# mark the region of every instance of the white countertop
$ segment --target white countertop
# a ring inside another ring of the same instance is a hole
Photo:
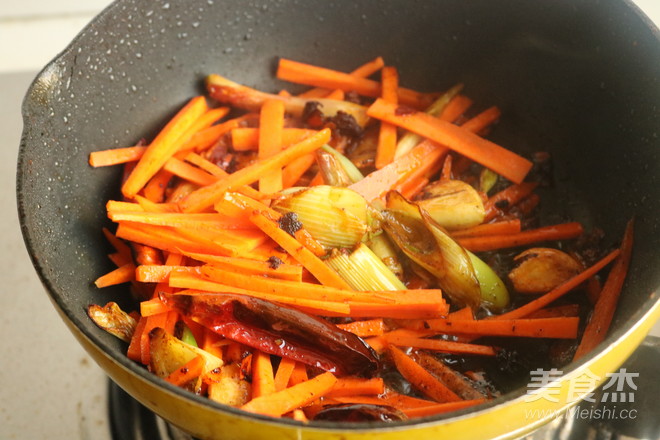
[[[3,104],[0,108],[0,131],[4,137],[4,148],[0,149],[0,207],[0,234],[3,238],[4,252],[0,253],[0,275],[4,288],[0,297],[0,335],[0,350],[2,357],[0,372],[0,439],[88,439],[103,440],[109,438],[106,410],[105,376],[77,344],[52,307],[32,267],[24,247],[15,210],[15,167],[22,124],[20,110],[22,97],[36,72],[63,49],[67,44],[96,14],[111,2],[104,0],[23,0],[19,2],[0,1],[0,94]],[[660,23],[660,0],[636,0],[656,23]],[[660,324],[653,332],[660,336]]]

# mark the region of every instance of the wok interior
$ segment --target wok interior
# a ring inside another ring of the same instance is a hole
[[[25,126],[19,165],[19,209],[26,242],[39,273],[55,302],[91,340],[137,373],[144,370],[125,359],[125,345],[99,329],[85,316],[85,305],[123,298],[119,304],[129,308],[128,292],[124,286],[98,291],[92,280],[111,269],[101,228],[110,225],[105,216],[104,201],[117,196],[119,169],[92,169],[86,164],[90,150],[132,145],[143,137],[150,140],[159,127],[191,96],[201,92],[201,79],[214,71],[241,83],[275,92],[286,85],[273,79],[274,61],[280,56],[347,71],[378,55],[399,68],[402,85],[426,91],[444,90],[461,81],[465,92],[482,108],[497,104],[502,110],[502,120],[489,138],[526,156],[535,151],[550,151],[554,157],[556,188],[543,199],[546,222],[573,219],[605,228],[608,243],[617,244],[626,221],[634,214],[637,219],[637,241],[632,269],[614,325],[615,335],[625,330],[658,296],[660,257],[658,231],[658,139],[660,90],[657,86],[660,52],[657,36],[625,2],[581,2],[399,1],[369,2],[335,1],[179,2],[157,3],[146,1],[119,1],[92,23],[59,58],[42,71],[24,102]]]

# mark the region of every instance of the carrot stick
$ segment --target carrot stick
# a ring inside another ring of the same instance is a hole
[[[129,282],[135,279],[135,265],[131,262],[123,265],[100,277],[95,280],[95,284],[97,288],[102,288],[110,286],[124,283]]]
[[[196,166],[211,175],[218,177],[224,177],[228,174],[224,170],[217,165],[194,152],[189,152],[183,159],[191,164]]]
[[[613,251],[590,267],[569,279],[549,292],[541,296],[518,308],[494,317],[493,319],[516,319],[525,317],[536,311],[541,309],[562,296],[572,290],[597,273],[616,258],[620,253],[619,249]]]
[[[147,317],[140,316],[138,320],[137,324],[127,350],[127,357],[132,360],[136,362],[141,362],[141,342],[145,327],[146,327]]]
[[[221,214],[208,213],[190,214],[168,213],[130,212],[114,211],[110,211],[108,217],[112,220],[116,222],[126,221],[160,226],[179,227],[195,229],[233,230],[255,230],[253,224],[233,220]]]
[[[397,144],[397,127],[387,122],[381,122],[377,147],[375,163],[376,168],[379,169],[392,162]],[[395,67],[389,66],[384,66],[381,72],[382,91],[381,94],[383,100],[395,105],[399,102],[397,94],[399,80],[398,73]]]
[[[382,318],[374,318],[376,319],[359,320],[344,324],[337,324],[337,327],[355,334],[360,337],[376,336],[381,335],[385,332],[386,326]]]
[[[462,237],[456,238],[457,242],[466,249],[475,252],[481,252],[514,247],[545,241],[572,239],[581,235],[583,231],[582,225],[577,222],[571,222],[569,223],[559,224],[542,227],[536,229],[526,230],[513,234],[492,235],[484,236]]]
[[[183,150],[194,150],[198,152],[206,150],[213,145],[224,135],[234,129],[239,127],[248,122],[258,119],[258,115],[251,113],[249,114],[237,117],[216,125],[201,130],[193,135],[181,148]]]
[[[375,98],[381,96],[381,84],[376,81],[364,78],[355,77],[349,74],[338,71],[280,58],[276,74],[277,78],[283,80],[301,84],[330,89],[340,89],[346,92],[354,91],[364,96]],[[421,109],[427,107],[433,100],[433,95],[420,93],[406,88],[399,87],[397,93],[399,101],[403,104]]]
[[[306,381],[277,392],[265,396],[261,396],[253,399],[240,408],[249,412],[279,417],[288,412],[306,405],[323,396],[329,392],[337,381],[334,375],[330,372],[326,372]]]
[[[384,66],[384,61],[382,57],[378,57],[360,66],[349,73],[349,75],[361,78],[366,78],[377,72],[379,70]],[[314,88],[298,95],[300,97],[312,98],[317,97],[317,98],[326,97],[329,91],[324,88]]]
[[[447,181],[451,180],[452,174],[452,156],[450,155],[446,155],[444,160],[443,165],[441,170],[440,181]]]
[[[440,381],[429,372],[416,362],[409,356],[399,349],[393,346],[389,346],[388,350],[393,359],[397,369],[406,380],[414,387],[430,398],[439,402],[444,402],[461,401],[460,397],[448,388]]]
[[[140,315],[145,317],[153,315],[170,311],[171,309],[167,306],[158,298],[152,298],[152,299],[140,302]]]
[[[373,318],[373,317],[414,319],[429,318],[435,318],[446,315],[449,306],[440,302],[430,302],[422,300],[417,303],[397,303],[393,304],[354,302],[350,302],[350,316],[354,318]]]
[[[273,367],[271,362],[270,355],[261,351],[257,351],[253,354],[252,363],[252,397],[255,398],[272,394],[276,391],[275,387]]]
[[[579,318],[575,317],[559,317],[555,318],[529,319],[495,319],[473,320],[438,319],[428,320],[427,324],[430,329],[439,332],[451,334],[455,333],[464,334],[499,336],[530,337],[571,339],[577,337]]]
[[[190,100],[189,103],[180,110],[161,131],[147,148],[144,154],[132,172],[122,186],[122,194],[127,198],[132,198],[139,192],[164,164],[180,147],[180,140],[185,133],[208,108],[204,96],[199,96]]]
[[[330,391],[326,395],[326,397],[332,397],[354,395],[377,395],[382,394],[385,390],[384,382],[382,378],[373,378],[367,379],[355,377],[340,377]]]
[[[257,291],[279,295],[336,302],[345,302],[351,300],[358,300],[362,297],[370,297],[371,300],[377,303],[391,302],[390,298],[386,297],[382,298],[375,294],[371,295],[335,287],[302,282],[273,279],[257,276],[253,276],[238,274],[215,267],[206,265],[200,268],[202,275],[213,281],[252,291]]]
[[[302,141],[268,158],[259,161],[242,169],[211,185],[196,190],[180,203],[183,212],[199,212],[211,206],[217,201],[222,198],[225,192],[233,188],[236,188],[256,182],[263,173],[282,167],[298,157],[302,156],[319,148],[330,140],[330,129],[322,129],[317,133]]]
[[[517,219],[511,219],[490,223],[481,224],[473,227],[460,230],[451,231],[451,236],[456,239],[458,238],[475,237],[493,235],[500,235],[515,234],[521,232],[521,220],[516,218]]]
[[[249,151],[258,149],[259,144],[260,128],[243,127],[232,129],[231,131],[232,141],[232,148],[236,151]],[[306,129],[302,128],[283,128],[282,133],[282,138],[281,143],[283,148],[299,142],[317,132],[317,130]]]
[[[306,365],[300,362],[296,362],[296,364],[293,371],[292,371],[288,386],[290,387],[297,384],[304,382],[308,380],[307,367]]]
[[[194,379],[200,376],[205,362],[203,356],[196,356],[181,367],[175,370],[166,377],[165,380],[177,386],[181,386]]]
[[[214,176],[177,158],[169,158],[162,168],[174,175],[197,185],[204,186],[215,183],[218,179]]]
[[[439,119],[449,122],[454,123],[459,117],[465,113],[474,102],[469,98],[464,95],[458,94],[445,106],[439,116]]]
[[[261,160],[271,157],[282,150],[282,132],[284,121],[284,105],[282,101],[272,100],[268,100],[262,105],[260,115],[259,145],[258,152],[258,158]],[[278,192],[282,189],[282,168],[278,167],[263,173],[259,179],[259,190],[264,193],[270,194]]]
[[[484,222],[488,222],[501,212],[501,208],[506,209],[514,205],[532,193],[538,185],[538,182],[524,182],[519,184],[510,186],[499,192],[488,199],[484,204],[486,215]]]
[[[416,170],[431,168],[435,161],[445,154],[446,149],[431,143],[426,143],[419,145],[409,152],[395,160],[386,166],[369,174],[364,178],[349,186],[349,188],[361,194],[366,200],[370,202],[380,197],[400,181]]]
[[[140,343],[141,361],[143,365],[149,365],[150,361],[150,342],[149,333],[155,328],[164,328],[166,325],[168,316],[168,312],[164,312],[146,317],[146,322]]]
[[[456,411],[478,405],[487,401],[486,399],[482,398],[481,399],[463,400],[465,401],[442,403],[422,407],[414,408],[405,408],[401,410],[410,418],[416,418],[429,416]]]
[[[462,343],[437,339],[427,339],[418,337],[401,335],[390,333],[382,336],[387,342],[397,346],[405,347],[409,347],[454,354],[469,354],[489,356],[494,356],[497,354],[495,349],[491,346]]]
[[[166,170],[160,169],[149,181],[145,186],[143,190],[144,197],[153,202],[158,203],[162,202],[165,198],[165,195],[170,182],[173,177],[173,174]]]
[[[169,281],[169,276],[172,271],[183,272],[198,272],[198,268],[193,266],[169,265],[140,265],[135,270],[136,281],[147,283],[160,283]]]
[[[132,261],[132,254],[130,246],[120,239],[114,234],[104,227],[102,231],[105,237],[119,254],[127,261]]]
[[[295,185],[300,179],[315,163],[316,159],[314,153],[309,154],[296,159],[284,167],[282,174],[283,184],[283,188],[289,188]]]
[[[249,275],[259,275],[298,282],[302,281],[302,266],[283,263],[278,263],[274,264],[266,261],[261,261],[238,257],[230,257],[192,253],[185,253],[185,255],[199,261],[205,262],[222,269],[244,274]]]
[[[489,168],[516,183],[521,183],[533,165],[530,161],[496,144],[482,138],[470,131],[424,113],[415,111],[402,113],[399,107],[388,103],[381,99],[377,99],[367,110],[367,114],[372,117],[389,122],[425,137],[449,148]]]
[[[461,127],[467,130],[471,131],[475,133],[480,133],[487,128],[492,124],[498,120],[501,114],[499,108],[495,107],[490,107],[484,111],[462,124]]]
[[[360,395],[342,396],[336,396],[332,398],[339,403],[363,404],[392,406],[393,407],[404,411],[408,409],[430,407],[428,406],[438,405],[436,401],[417,398],[397,393],[388,388],[383,395],[379,396]],[[450,402],[453,404],[462,403],[462,401],[457,402]],[[446,405],[450,403],[445,403]]]
[[[90,153],[89,160],[89,164],[93,167],[98,167],[111,166],[139,160],[143,155],[147,147],[143,146],[134,146],[132,147],[128,147],[97,151]]]
[[[621,252],[611,269],[601,291],[585,329],[582,339],[578,347],[573,360],[577,360],[592,350],[601,342],[605,339],[616,309],[617,304],[628,270],[632,255],[634,228],[634,220],[630,220],[627,224],[623,239],[621,245]]]
[[[350,289],[349,285],[333,270],[297,240],[279,227],[277,223],[272,221],[261,212],[256,212],[250,216],[250,221],[281,246],[300,263],[321,283],[326,286],[330,286],[342,289]]]
[[[274,381],[275,391],[281,391],[287,387],[292,374],[296,365],[296,361],[290,358],[282,358],[275,374]]]

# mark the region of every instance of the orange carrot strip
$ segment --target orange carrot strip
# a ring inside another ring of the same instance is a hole
[[[295,159],[316,150],[329,141],[331,132],[326,128],[304,140],[272,156],[245,167],[211,185],[196,190],[179,203],[184,212],[199,212],[211,206],[223,197],[224,193],[231,189],[236,188],[253,183],[264,173],[274,169],[281,168]]]
[[[366,78],[377,72],[379,70],[384,66],[384,61],[382,57],[378,57],[360,66],[349,73],[349,75],[361,78]],[[312,98],[315,97],[321,98],[326,97],[328,93],[328,89],[322,88],[314,88],[298,95],[300,97]]]
[[[413,178],[406,179],[399,184],[395,189],[396,190],[407,199],[411,200],[418,194],[425,189],[429,182],[429,179],[423,176],[410,176]]]
[[[349,74],[329,69],[280,58],[276,74],[276,78],[286,81],[334,90],[339,89],[349,92],[354,91],[364,96],[375,98],[381,96],[381,84],[377,81],[364,78],[355,77]],[[433,101],[434,95],[421,93],[400,86],[397,92],[399,101],[403,104],[421,109],[425,108]]]
[[[418,337],[393,334],[393,333],[382,335],[388,343],[403,347],[409,347],[454,354],[469,354],[489,356],[494,356],[497,354],[495,349],[491,346],[462,343],[437,339],[427,339]]]
[[[127,350],[127,357],[132,360],[136,362],[141,362],[141,342],[144,331],[147,321],[147,317],[140,316],[138,320],[137,324]]]
[[[263,352],[258,350],[253,354],[252,365],[252,397],[255,398],[272,394],[276,391],[275,385],[273,368],[269,354]]]
[[[326,286],[335,287],[341,289],[350,289],[350,287],[335,271],[328,266],[308,249],[300,244],[300,242],[279,227],[277,223],[272,221],[261,212],[255,212],[250,217],[250,221],[276,242],[291,255],[301,264],[321,283]]]
[[[110,286],[124,283],[129,282],[135,279],[135,265],[131,262],[126,264],[125,264],[100,277],[95,280],[95,284],[97,288],[102,288]]]
[[[439,119],[422,112],[411,112],[401,113],[400,108],[381,99],[377,99],[367,110],[367,114],[372,117],[389,122],[425,137],[449,148],[489,168],[516,183],[521,183],[533,165],[530,161],[518,155],[463,128]]]
[[[111,166],[139,160],[144,153],[147,147],[143,146],[134,146],[132,147],[128,147],[97,151],[90,153],[89,160],[89,164],[93,167],[98,167]]]
[[[170,273],[169,286],[188,290],[179,292],[179,294],[200,295],[218,293],[237,293],[274,302],[285,304],[299,309],[311,314],[326,316],[348,317],[350,312],[350,307],[347,303],[313,299],[276,293],[275,294],[248,289],[245,289],[200,278],[191,273],[173,271]]]
[[[216,143],[221,137],[235,128],[240,127],[244,124],[249,121],[258,119],[258,115],[250,113],[224,122],[201,130],[192,136],[181,148],[183,150],[188,150],[192,149],[199,152],[207,149]]]
[[[448,388],[441,382],[409,356],[399,349],[390,345],[388,348],[389,352],[393,359],[397,369],[406,380],[417,389],[427,396],[439,402],[446,402],[461,401],[460,397]]]
[[[429,329],[439,332],[451,334],[455,333],[480,335],[553,338],[571,339],[577,337],[579,318],[575,317],[559,317],[555,318],[529,319],[490,319],[478,320],[434,319],[426,321]]]
[[[388,389],[383,395],[377,397],[365,395],[337,396],[332,398],[339,403],[363,404],[378,405],[385,405],[394,407],[403,411],[407,409],[428,407],[438,404],[434,401],[412,397],[402,394],[400,394]],[[451,403],[462,403],[463,401]]]
[[[385,390],[384,382],[382,378],[373,378],[367,379],[355,377],[340,377],[331,390],[326,395],[326,397],[331,397],[355,395],[377,395],[382,394]]]
[[[376,336],[381,335],[385,332],[386,326],[382,318],[374,318],[376,319],[359,320],[344,324],[337,324],[337,327],[355,334],[360,337]]]
[[[459,94],[454,96],[444,108],[439,116],[441,120],[454,123],[462,114],[469,109],[473,102],[469,97]]]
[[[232,255],[236,253],[236,249],[225,244],[222,245],[208,240],[194,241],[179,234],[175,231],[169,228],[143,224],[136,224],[129,222],[121,222],[117,229],[117,236],[126,240],[133,241],[166,251],[176,253],[181,251],[223,255]]]
[[[120,239],[114,234],[104,227],[102,231],[105,237],[119,254],[127,261],[132,261],[132,254],[130,246]]]
[[[572,290],[597,273],[616,258],[621,253],[618,249],[611,252],[606,256],[588,268],[569,279],[549,292],[541,296],[518,308],[494,317],[493,319],[516,319],[525,317],[536,311],[541,309],[562,296]]]
[[[344,91],[339,89],[335,89],[329,93],[324,97],[327,99],[331,99],[343,101],[345,97],[345,95]]]
[[[451,180],[452,174],[452,156],[450,155],[446,155],[443,164],[441,171],[440,180],[442,181],[446,181]]]
[[[160,226],[179,227],[198,229],[231,230],[255,230],[253,224],[234,220],[221,214],[209,213],[190,214],[168,213],[110,211],[108,217],[115,222],[127,221]]]
[[[484,205],[486,216],[483,222],[488,222],[501,212],[500,206],[504,205],[505,209],[511,207],[531,194],[538,185],[538,182],[524,182],[519,184],[510,186],[499,192],[488,199]]]
[[[189,150],[194,148],[194,145],[190,145],[194,136],[203,131],[209,128],[229,113],[230,109],[229,107],[218,107],[207,111],[199,117],[186,133],[182,140],[179,151]]]
[[[384,167],[371,173],[364,178],[349,186],[349,188],[361,194],[366,200],[370,202],[380,197],[384,194],[400,181],[416,170],[427,169],[431,167],[441,156],[445,154],[446,149],[431,143],[424,143],[417,146],[412,150]]]
[[[257,397],[242,406],[241,409],[249,412],[279,417],[288,412],[306,405],[323,396],[329,392],[337,381],[336,377],[331,372],[325,372],[309,380],[269,395]]]
[[[149,316],[154,315],[160,313],[169,312],[171,309],[164,304],[159,298],[152,298],[152,299],[140,302],[140,312],[141,316]]]
[[[296,361],[290,358],[282,358],[276,371],[274,379],[275,391],[280,391],[284,389],[288,386],[290,379],[296,365]]]
[[[485,129],[498,120],[501,114],[499,108],[495,107],[491,107],[467,121],[460,126],[465,129],[471,131],[475,133],[481,133]]]
[[[284,105],[282,101],[274,100],[268,100],[261,106],[260,117],[259,144],[258,153],[258,158],[261,160],[271,157],[282,150],[282,132],[284,121]],[[264,193],[270,194],[278,192],[282,189],[282,167],[277,167],[263,173],[259,179],[259,190]]]
[[[405,408],[401,410],[410,418],[414,418],[430,416],[454,411],[478,405],[487,401],[486,399],[474,399],[470,400],[467,400],[456,402],[441,403],[417,408]]]
[[[203,170],[209,174],[218,177],[223,177],[227,175],[225,171],[217,165],[194,152],[189,152],[184,158],[185,161],[190,163],[194,165]]]
[[[184,272],[198,272],[198,268],[193,266],[169,265],[140,265],[135,270],[135,276],[137,281],[147,283],[155,283],[168,282],[171,271]]]
[[[616,309],[617,304],[628,270],[632,254],[634,229],[634,221],[630,220],[627,224],[621,246],[621,252],[611,269],[601,291],[586,327],[580,343],[574,356],[574,360],[579,359],[592,350],[601,342],[605,339]]]
[[[181,386],[201,375],[204,364],[204,358],[198,355],[189,361],[184,365],[171,373],[165,378],[166,381],[177,386]]]
[[[380,169],[393,161],[397,142],[397,127],[387,122],[381,122],[377,147],[375,163],[376,168]],[[381,72],[382,92],[381,96],[383,100],[395,105],[399,102],[397,94],[399,80],[398,73],[395,67],[389,66],[384,66]]]
[[[197,185],[202,186],[210,185],[216,182],[218,178],[210,174],[199,168],[193,166],[179,159],[173,157],[166,161],[166,162],[162,168],[174,175]]]
[[[128,198],[132,198],[139,192],[164,164],[177,151],[181,144],[180,140],[186,132],[202,114],[206,112],[208,107],[204,96],[199,96],[192,99],[172,118],[151,143],[131,174],[122,186],[122,194]]]
[[[292,371],[288,386],[290,387],[297,384],[304,382],[308,380],[307,367],[306,365],[300,362],[296,362],[296,364],[293,371]]]
[[[458,238],[473,237],[492,235],[500,235],[515,234],[521,232],[521,220],[516,218],[517,219],[511,219],[490,223],[486,223],[465,229],[452,231],[451,236],[456,239]]]
[[[157,203],[162,202],[165,198],[165,194],[172,177],[173,179],[173,174],[166,170],[160,169],[149,181],[145,186],[143,190],[144,197],[150,201]]]
[[[186,256],[203,262],[208,263],[221,269],[227,270],[248,275],[258,275],[298,282],[302,281],[302,267],[297,265],[281,263],[275,265],[269,262],[261,261],[238,257],[230,257],[192,253],[185,253]]]
[[[448,311],[448,305],[441,302],[431,302],[422,300],[417,303],[411,303],[399,302],[392,304],[365,303],[356,301],[350,302],[350,316],[354,318],[371,318],[375,317],[392,318],[417,319],[426,318],[437,318],[441,316],[445,316]]]
[[[282,176],[284,188],[289,188],[295,185],[300,179],[310,168],[316,161],[315,155],[312,153],[298,158],[284,167]]]
[[[233,129],[231,132],[232,140],[232,148],[237,151],[244,151],[257,150],[259,145],[260,128],[242,127]],[[302,128],[283,128],[282,133],[282,138],[281,143],[283,148],[301,141],[313,134],[317,132],[317,130],[306,129]]]
[[[584,232],[581,224],[577,222],[568,222],[570,223],[559,224],[541,227],[536,229],[526,230],[513,234],[491,235],[474,237],[462,237],[456,238],[457,242],[466,249],[475,252],[481,252],[521,246],[544,241],[561,240],[577,238]]]
[[[316,284],[275,279],[257,276],[238,274],[212,266],[207,265],[200,268],[201,274],[213,281],[252,291],[259,291],[272,294],[325,301],[344,302],[352,300],[358,300],[365,296],[365,301],[370,300],[377,303],[392,303],[391,298],[376,292],[371,294]]]

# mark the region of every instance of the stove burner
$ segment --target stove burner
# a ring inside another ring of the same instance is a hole
[[[109,379],[108,392],[108,405],[111,431],[111,439],[116,440],[194,440],[193,437],[170,424],[139,403]]]

